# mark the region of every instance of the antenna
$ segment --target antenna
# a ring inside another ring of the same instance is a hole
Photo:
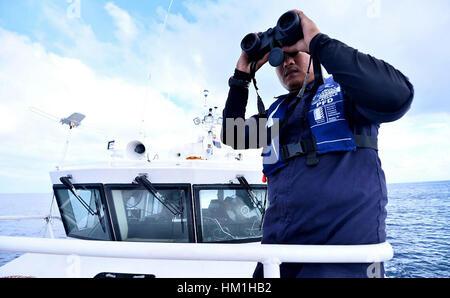
[[[60,118],[45,112],[39,109],[34,107],[29,107],[30,111],[40,116],[56,122],[58,122],[64,125],[67,125],[72,129],[80,126],[82,121],[85,119],[85,115],[84,115],[80,113],[74,113],[72,114],[68,117],[64,118]]]
[[[200,138],[202,140],[204,148],[206,155],[206,159],[209,159],[213,156],[215,148],[217,149],[221,149],[222,145],[219,139],[220,128],[222,124],[222,117],[219,116],[217,111],[218,107],[211,108],[210,106],[208,109],[208,102],[207,102],[210,91],[206,89],[203,91],[205,112],[202,116],[193,119],[195,125],[202,127],[203,132]]]
[[[148,82],[149,82],[146,89],[147,96],[143,99],[144,103],[142,109],[142,116],[140,132],[139,133],[142,138],[145,143],[146,139],[145,119],[147,107],[147,103],[146,98],[148,98],[150,93],[149,94],[149,89],[150,83],[152,79],[152,75],[151,70],[148,75]],[[168,19],[174,0],[171,0],[167,10],[165,18],[161,30],[160,35],[156,44],[158,46],[160,45],[162,38],[166,28]],[[169,98],[170,94],[168,97]]]
[[[161,37],[164,32],[167,24],[168,17],[170,13],[170,11],[172,7],[174,0],[171,0],[171,1],[168,8],[163,25],[163,27],[160,35]]]
[[[66,137],[66,139],[64,147],[61,158],[60,162],[58,164],[57,168],[58,170],[61,169],[62,165],[66,158],[72,135],[72,129],[70,129]]]
[[[204,105],[205,109],[207,106],[207,99],[209,95],[209,90],[204,89],[206,90],[203,91],[205,100]]]
[[[68,117],[64,118],[60,118],[45,112],[39,109],[34,107],[30,107],[29,110],[34,113],[40,116],[55,122],[58,122],[69,127],[69,130],[66,139],[61,159],[56,168],[59,170],[61,167],[67,155],[69,147],[73,129],[81,126],[81,122],[87,117],[80,113],[73,113]],[[101,131],[97,133],[103,134]]]
[[[51,120],[58,122],[60,121],[60,118],[59,118],[55,116],[45,112],[39,109],[34,107],[30,107],[29,110],[34,113],[40,116],[48,119]]]

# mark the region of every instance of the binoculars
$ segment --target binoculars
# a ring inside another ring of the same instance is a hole
[[[242,40],[241,45],[242,50],[248,55],[251,62],[260,60],[262,58],[270,51],[269,62],[274,68],[282,64],[285,58],[285,54],[282,50],[283,47],[293,45],[304,37],[303,34],[300,18],[297,13],[293,11],[289,11],[281,16],[276,27],[268,29],[266,32],[257,34],[253,33],[249,34]]]

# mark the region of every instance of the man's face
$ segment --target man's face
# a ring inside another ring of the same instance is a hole
[[[286,54],[284,62],[279,66],[276,69],[277,74],[280,81],[284,88],[291,92],[293,91],[300,90],[304,81],[308,68],[310,57],[307,53],[299,52],[295,53]],[[313,70],[311,66],[309,82],[314,78]]]

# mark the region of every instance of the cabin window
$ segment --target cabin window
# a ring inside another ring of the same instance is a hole
[[[246,189],[229,186],[213,188],[209,187],[205,189],[197,188],[198,197],[200,204],[200,218],[202,242],[227,242],[260,239],[262,236],[261,222],[262,224],[262,214],[261,209],[254,202]],[[252,189],[260,206],[264,206],[266,195],[266,187],[256,187]]]
[[[112,204],[115,215],[115,224],[116,236],[120,241],[137,242],[164,242],[185,243],[190,241],[190,229],[188,223],[189,209],[187,209],[188,193],[189,191],[187,187],[161,187],[155,186],[162,197],[164,204],[146,189],[139,188],[133,187],[111,188],[110,191],[112,200]],[[175,209],[181,213],[175,214],[171,211]],[[168,208],[168,205],[172,206],[172,209]]]
[[[77,187],[76,191],[80,198],[81,199],[76,198],[68,189],[59,188],[55,188],[55,193],[63,223],[68,237],[97,240],[109,240],[111,239],[109,230],[105,218],[105,212],[101,197],[101,190],[97,188]],[[88,208],[79,200],[82,199],[89,208]],[[91,214],[93,210],[95,214]]]

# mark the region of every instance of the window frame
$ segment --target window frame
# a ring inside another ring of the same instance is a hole
[[[61,217],[62,222],[65,230],[66,236],[72,238],[86,240],[107,241],[111,241],[115,240],[113,229],[111,222],[109,207],[106,200],[103,184],[91,184],[73,184],[76,190],[78,190],[83,188],[89,190],[98,190],[100,194],[100,198],[102,206],[104,209],[104,219],[107,232],[109,239],[95,239],[95,238],[76,235],[69,234],[69,227],[64,217],[61,213],[61,209],[62,203],[57,193],[58,190],[65,190],[70,191],[65,185],[59,184],[53,185],[53,190],[58,206]]]
[[[227,243],[250,243],[261,242],[262,237],[250,238],[233,240],[206,242],[203,241],[202,219],[201,214],[200,191],[205,190],[217,190],[221,189],[228,190],[245,190],[245,188],[239,184],[196,184],[192,186],[193,188],[194,200],[195,206],[198,206],[195,211],[196,225],[196,229],[197,239],[198,243],[216,244]],[[266,199],[267,201],[268,190],[267,185],[263,184],[253,184],[249,186],[255,190],[266,190]],[[261,203],[264,204],[264,202]]]
[[[114,237],[116,241],[122,241],[119,231],[120,231],[119,225],[117,219],[117,214],[115,209],[113,197],[112,192],[114,190],[138,190],[149,191],[141,185],[137,184],[105,184],[104,187],[106,199],[110,208],[110,215],[113,229]],[[193,220],[193,213],[192,198],[191,185],[186,183],[168,184],[163,184],[151,183],[157,190],[164,189],[168,189],[183,188],[186,192],[186,210],[183,211],[186,215],[188,234],[188,243],[195,243],[195,238],[194,234],[195,232]],[[148,241],[148,243],[162,243],[160,242],[152,242]]]

